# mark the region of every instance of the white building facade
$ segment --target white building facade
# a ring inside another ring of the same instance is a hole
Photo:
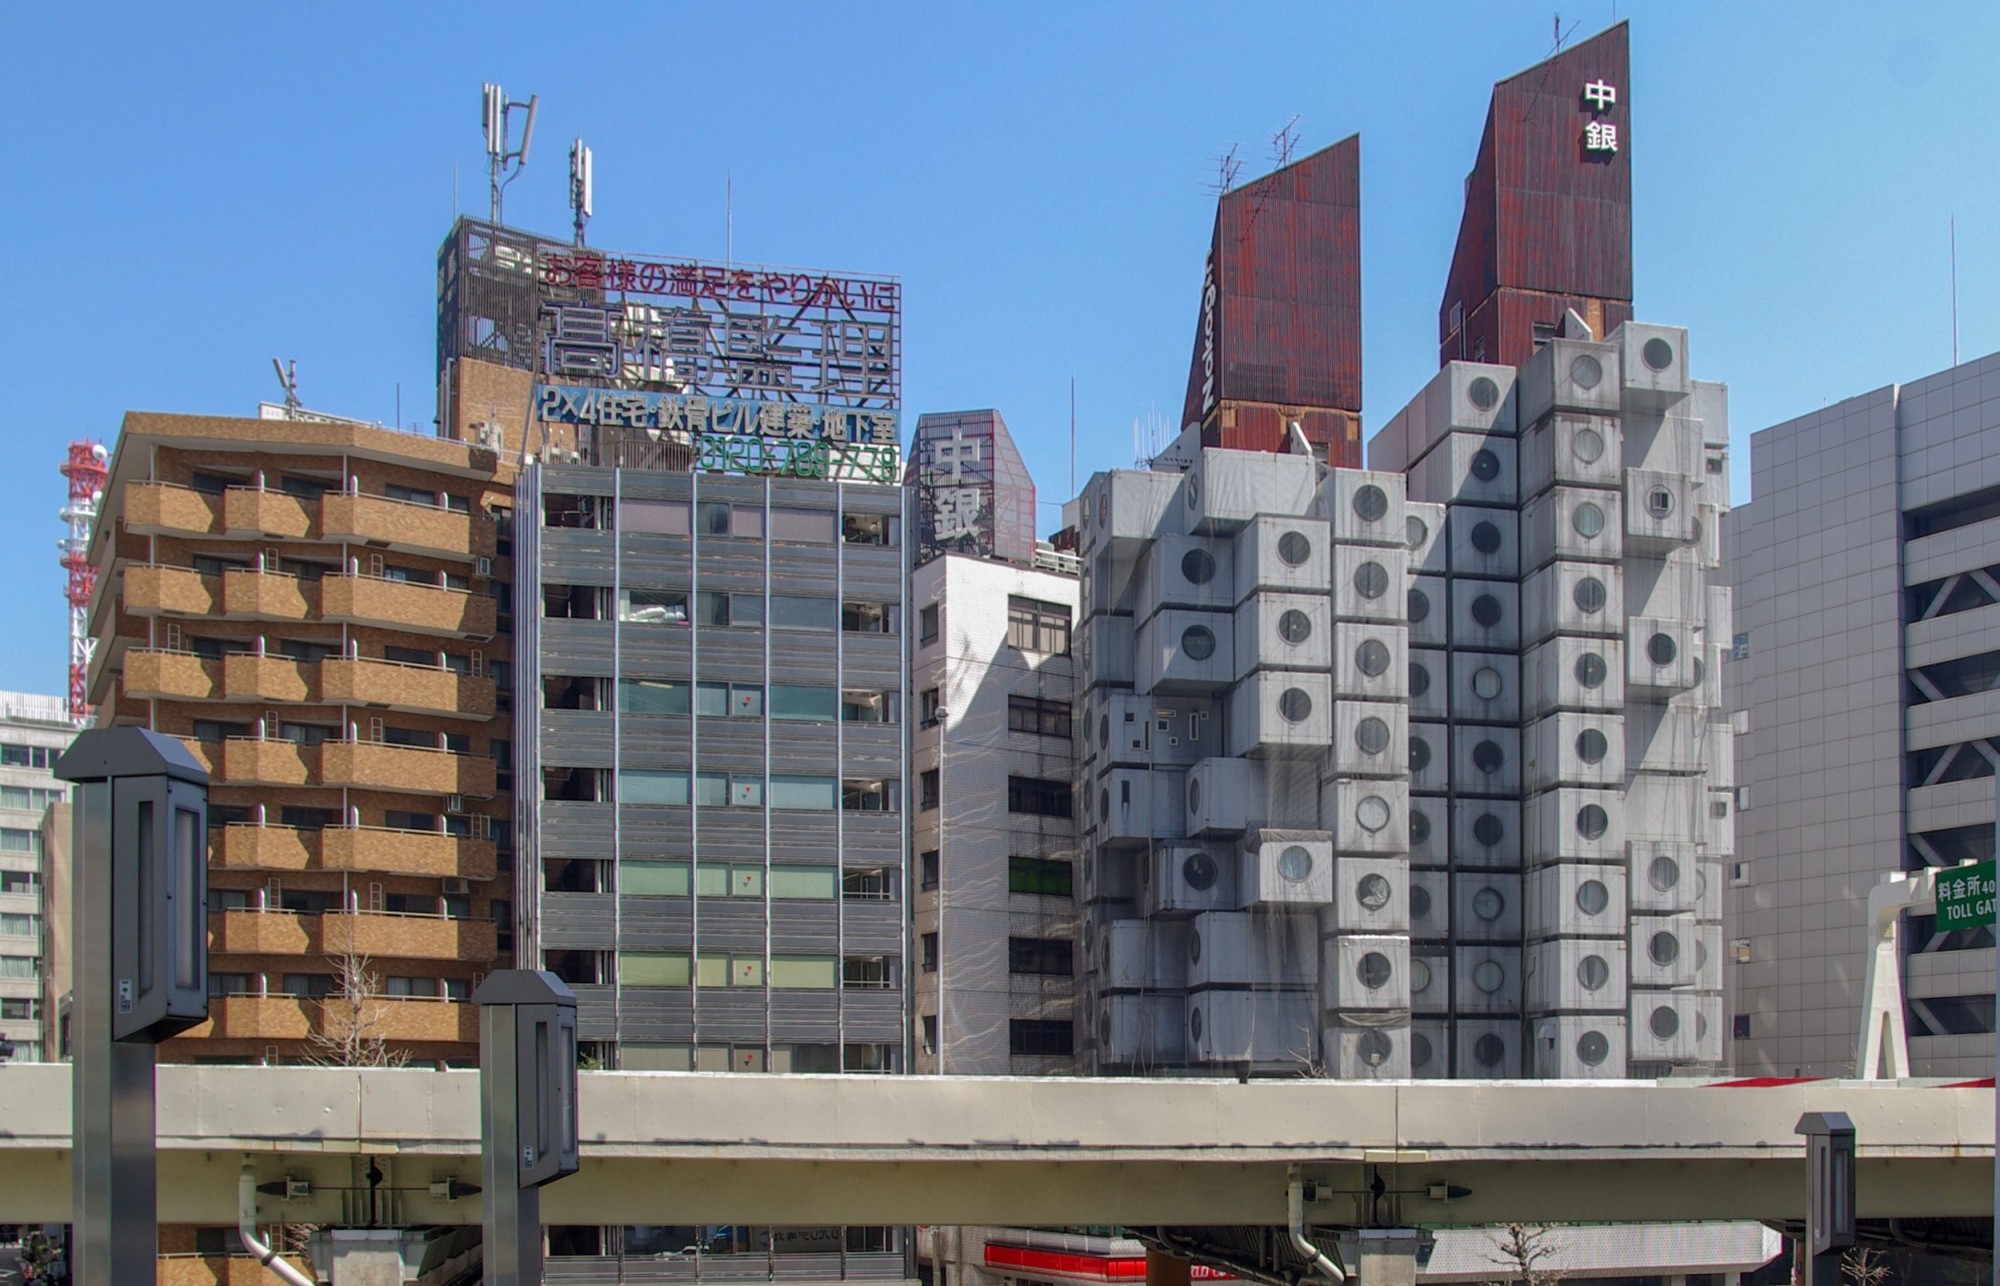
[[[42,896],[44,876],[42,822],[48,807],[67,798],[66,788],[53,777],[52,766],[77,732],[61,697],[0,692],[0,1042],[13,1046],[12,1061],[30,1062],[56,1058],[56,1051],[44,1047],[44,978],[48,932]],[[50,909],[66,914],[67,907]]]

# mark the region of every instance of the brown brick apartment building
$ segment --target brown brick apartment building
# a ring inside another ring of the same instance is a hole
[[[509,517],[513,474],[486,448],[354,423],[130,413],[121,427],[91,553],[100,572],[90,625],[98,644],[90,682],[101,725],[139,724],[182,737],[213,774],[210,805],[211,1019],[163,1047],[168,1060],[287,1061],[340,1055],[334,1044],[374,1044],[419,1062],[477,1062],[474,981],[511,955],[511,765],[505,713],[511,698]]]

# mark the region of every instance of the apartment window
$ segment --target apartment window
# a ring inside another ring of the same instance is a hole
[[[0,936],[23,937],[39,937],[39,915],[26,913],[8,913],[0,912]]]
[[[232,825],[255,824],[251,812],[247,806],[218,804],[211,802],[207,809],[207,824],[210,829],[222,828]]]
[[[40,889],[39,876],[34,872],[0,871],[0,894],[31,895],[38,894]]]
[[[931,810],[939,807],[941,777],[938,768],[921,771],[919,778],[920,792],[920,810]]]
[[[940,610],[938,604],[930,604],[920,608],[920,643],[927,644],[937,640],[940,629]]]
[[[626,532],[685,536],[690,534],[690,507],[687,502],[653,501],[625,499],[620,514],[620,529]]]
[[[1044,816],[1069,817],[1073,816],[1073,798],[1071,785],[1066,781],[1014,776],[1008,777],[1008,808],[1010,812]]]
[[[762,509],[754,506],[742,506],[719,502],[700,502],[695,507],[695,526],[698,535],[745,538],[761,538],[764,534],[764,515]]]
[[[1009,610],[1008,645],[1024,652],[1067,656],[1071,645],[1071,610],[1067,605],[1011,595],[1008,601]]]
[[[38,998],[8,998],[0,1000],[0,1020],[23,1021],[34,1020],[40,1018],[40,1003]]]
[[[411,748],[438,749],[438,734],[428,730],[387,725],[382,732],[381,741],[389,745]],[[286,738],[304,744],[319,744],[322,740],[333,739],[322,736],[314,737],[313,732],[339,731],[313,728],[308,725],[285,724],[283,728]],[[298,730],[301,735],[293,736],[294,730]]]
[[[306,664],[316,664],[339,655],[339,649],[337,645],[306,640],[280,639],[275,649],[278,655]],[[252,651],[248,645],[225,640],[225,651],[239,653]],[[196,640],[197,652],[201,640]]]
[[[1735,1014],[1733,1018],[1733,1039],[1746,1040],[1751,1038],[1751,1014]]]
[[[1015,974],[1044,975],[1069,977],[1074,975],[1074,950],[1072,941],[1060,939],[1009,937],[1009,972]]]
[[[840,693],[831,686],[773,684],[770,689],[769,712],[772,720],[831,722],[838,720],[841,712]]]
[[[842,518],[842,541],[847,544],[893,547],[897,542],[899,519],[888,515],[867,514],[845,514]]]
[[[1015,1019],[1009,1022],[1010,1054],[1014,1056],[1071,1056],[1074,1051],[1073,1024],[1065,1020],[1037,1020]]]
[[[245,558],[228,558],[206,555],[194,555],[190,561],[193,570],[204,576],[223,576],[227,570],[248,570],[252,564]]]
[[[1066,860],[1016,856],[1009,859],[1009,892],[1016,893],[1069,898],[1073,896],[1073,864]]]
[[[390,809],[384,811],[384,828],[433,833],[438,830],[438,815],[434,813],[403,810]],[[328,810],[285,808],[284,813],[323,813],[330,819],[331,815]],[[288,815],[286,825],[292,825]]]
[[[729,626],[754,627],[762,625],[764,618],[764,603],[761,595],[745,593],[729,593],[718,591],[699,591],[696,596],[696,624],[705,627],[725,627]]]
[[[38,977],[38,959],[31,956],[0,956],[0,978],[27,979],[34,979]]]
[[[438,499],[436,491],[419,489],[392,483],[384,483],[383,495],[391,500],[431,507],[437,507]]]
[[[336,825],[337,815],[334,809],[287,805],[280,808],[279,824],[283,827],[304,831],[317,831]],[[420,827],[406,827],[406,829],[435,830],[435,817],[424,814],[428,824]],[[399,815],[392,812],[387,815],[393,818]],[[387,825],[396,826],[396,822],[390,821]]]
[[[0,828],[0,852],[9,852],[39,854],[41,850],[39,831],[16,828]]]
[[[840,717],[844,722],[890,724],[898,722],[899,703],[895,692],[845,691],[840,696]]]
[[[1008,699],[1008,724],[1010,731],[1067,739],[1072,739],[1072,718],[1070,705],[1065,702],[1039,698],[1010,695]]]
[[[689,605],[687,592],[678,590],[627,589],[620,592],[620,620],[627,623],[685,625],[689,622]]]
[[[66,797],[64,791],[57,789],[11,786],[0,786],[0,809],[26,810],[40,812],[51,804],[62,801]]]
[[[894,880],[890,871],[883,868],[861,870],[844,871],[841,878],[841,897],[845,900],[870,901],[894,901]]]
[[[809,543],[833,543],[835,531],[835,515],[833,511],[773,506],[770,512],[770,536],[772,540]]]
[[[247,723],[232,722],[204,719],[194,719],[191,733],[198,742],[220,742],[228,739],[248,737],[250,729]]]
[[[939,950],[939,937],[936,932],[921,934],[919,939],[921,968],[923,972],[934,973],[938,970]],[[934,1018],[926,1020],[934,1025]],[[934,1036],[929,1043],[934,1045]]]
[[[278,731],[278,739],[302,746],[317,746],[329,741],[339,741],[341,729],[336,726],[289,722],[281,722]],[[418,733],[405,729],[389,729],[385,739],[392,744],[413,745],[428,748],[436,748],[436,735],[428,733]],[[398,735],[413,739],[397,740]]]
[[[394,645],[385,645],[383,651],[383,660],[408,665],[435,668],[438,664],[438,655],[434,650],[414,648]]]
[[[322,480],[286,474],[281,478],[280,489],[283,493],[294,498],[310,502],[318,501],[333,489],[330,484]]]
[[[920,889],[925,890],[933,890],[938,888],[940,880],[940,854],[938,850],[930,850],[920,853]]]
[[[844,988],[866,990],[886,990],[894,985],[892,961],[884,957],[847,957],[842,962],[841,984]]]
[[[44,747],[5,744],[0,746],[0,767],[15,767],[52,768],[61,750]]]
[[[204,494],[221,496],[227,488],[247,486],[248,479],[202,471],[195,471],[190,480],[191,489]]]
[[[774,810],[833,810],[836,805],[836,782],[830,777],[772,775],[769,781],[769,793],[770,807]]]
[[[875,812],[895,812],[900,810],[900,784],[892,779],[845,779],[842,784],[842,808],[846,811]]]
[[[941,688],[934,686],[923,690],[920,694],[920,727],[931,727],[938,723],[940,710],[942,706]]]
[[[773,595],[769,603],[768,623],[772,629],[784,629],[831,632],[838,628],[838,605],[835,599],[799,596]]]
[[[851,601],[843,603],[841,628],[844,632],[886,635],[899,634],[900,610],[899,605]]]
[[[688,987],[692,981],[692,960],[687,952],[618,952],[617,957],[618,979],[622,985],[629,987]]]

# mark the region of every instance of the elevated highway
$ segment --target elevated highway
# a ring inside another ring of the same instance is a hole
[[[1321,1190],[1307,1217],[1319,1224],[1453,1225],[1521,1221],[1779,1220],[1803,1216],[1803,1143],[1792,1131],[1802,1111],[1846,1111],[1858,1127],[1858,1212],[1864,1219],[1991,1215],[1995,1100],[1990,1086],[1910,1081],[1703,1084],[1699,1082],[1397,1082],[1027,1079],[584,1072],[581,1077],[582,1171],[544,1190],[548,1223],[1282,1225],[1289,1167],[1296,1165]],[[265,1188],[260,1219],[355,1224],[360,1221],[422,1225],[478,1221],[478,1076],[475,1071],[167,1066],[158,1070],[161,1222],[234,1224],[238,1170],[249,1160]],[[64,1065],[0,1066],[0,1223],[62,1221],[70,1214],[70,1069]]]

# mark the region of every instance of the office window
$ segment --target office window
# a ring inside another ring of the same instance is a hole
[[[0,746],[0,767],[20,767],[51,768],[61,750],[44,747],[5,744]]]
[[[13,809],[40,812],[50,804],[62,801],[66,797],[64,790],[13,786],[0,786],[0,809]]]
[[[770,985],[774,988],[805,989],[836,989],[839,984],[839,960],[832,956],[772,956],[770,963]]]
[[[35,937],[39,935],[39,916],[35,914],[21,913],[0,913],[0,936],[27,937]]]
[[[764,532],[764,517],[762,509],[754,506],[740,506],[719,502],[699,502],[695,508],[695,523],[697,534],[704,537],[762,538]]]
[[[899,704],[895,691],[844,691],[840,698],[841,719],[846,722],[891,724],[899,721]]]
[[[938,850],[928,850],[920,853],[920,888],[924,890],[935,890],[940,884],[940,854]]]
[[[837,897],[839,873],[834,867],[774,866],[769,871],[769,893],[772,900],[833,900]]]
[[[620,594],[620,620],[627,623],[685,625],[689,623],[689,605],[687,592],[682,590],[625,589]]]
[[[761,899],[764,895],[765,883],[765,868],[760,864],[742,863],[730,864],[710,862],[701,862],[696,867],[696,892],[700,897]]]
[[[941,688],[933,686],[925,689],[920,694],[920,726],[929,727],[938,723],[942,705]]]
[[[685,952],[619,952],[617,956],[619,982],[629,987],[672,986],[689,986],[692,980],[690,956]]]
[[[840,718],[840,697],[837,689],[827,686],[774,684],[770,688],[769,711],[772,720],[831,722]]]
[[[631,896],[654,896],[685,897],[691,894],[691,874],[688,862],[664,862],[627,861],[617,864],[617,874],[620,894]]]
[[[0,956],[0,978],[34,979],[38,977],[38,958],[23,956]]]
[[[835,514],[830,510],[822,510],[780,507],[774,506],[770,513],[770,535],[772,540],[811,543],[833,543],[835,532]]]
[[[765,978],[764,961],[760,955],[747,954],[701,953],[696,960],[696,982],[703,987],[763,987]]]
[[[920,934],[920,964],[923,972],[936,972],[938,968],[939,950],[939,937],[936,932]]]
[[[900,606],[893,604],[850,601],[843,603],[841,628],[845,632],[896,636],[900,628]]]
[[[845,514],[842,518],[842,539],[845,544],[867,545],[891,547],[896,544],[900,526],[899,519],[888,515],[868,514]]]
[[[626,499],[622,503],[619,520],[620,529],[627,532],[685,536],[690,533],[690,507],[686,501],[655,501]]]
[[[1073,1023],[1063,1020],[1033,1020],[1015,1019],[1009,1021],[1010,1054],[1016,1056],[1071,1056],[1074,1051]]]
[[[900,810],[900,784],[892,779],[847,779],[842,782],[842,808],[846,811],[879,812],[895,812]]]
[[[921,771],[919,778],[920,790],[920,809],[927,811],[938,807],[940,795],[940,772],[937,768]]]
[[[1073,897],[1073,864],[1066,860],[1016,856],[1009,859],[1009,891],[1013,893],[1067,897]]]
[[[685,715],[690,713],[690,685],[685,682],[620,679],[618,691],[619,708],[622,713],[640,715]]]
[[[1072,786],[1066,781],[1010,776],[1008,780],[1008,808],[1010,812],[1046,816],[1069,817],[1073,815]]]
[[[690,780],[688,772],[632,770],[620,770],[617,779],[617,799],[625,804],[686,806],[690,801]]]
[[[0,871],[0,894],[35,895],[40,892],[39,876],[34,872]]]
[[[937,640],[940,630],[940,610],[938,604],[930,604],[920,608],[920,643],[929,643]]]
[[[835,779],[827,777],[773,775],[769,780],[769,793],[770,807],[775,810],[831,810],[836,807],[837,795]]]
[[[41,850],[39,831],[11,828],[0,828],[0,852],[11,852],[39,854]]]
[[[1008,645],[1025,652],[1066,656],[1070,652],[1071,636],[1071,609],[1066,605],[1011,595],[1008,601],[1009,612]]]
[[[694,696],[694,713],[706,717],[726,717],[759,718],[763,715],[763,688],[754,684],[729,684],[704,682],[696,684]]]
[[[1008,726],[1011,731],[1068,739],[1072,738],[1072,716],[1069,704],[1061,701],[1014,695],[1008,697]]]
[[[0,1000],[0,1020],[23,1021],[37,1020],[40,1016],[40,1002],[38,998],[8,998]]]
[[[1009,937],[1009,973],[1060,976],[1068,977],[1074,975],[1073,942],[1061,939]]]
[[[837,599],[782,595],[773,595],[769,603],[768,622],[770,628],[832,632],[838,628],[839,613]]]

